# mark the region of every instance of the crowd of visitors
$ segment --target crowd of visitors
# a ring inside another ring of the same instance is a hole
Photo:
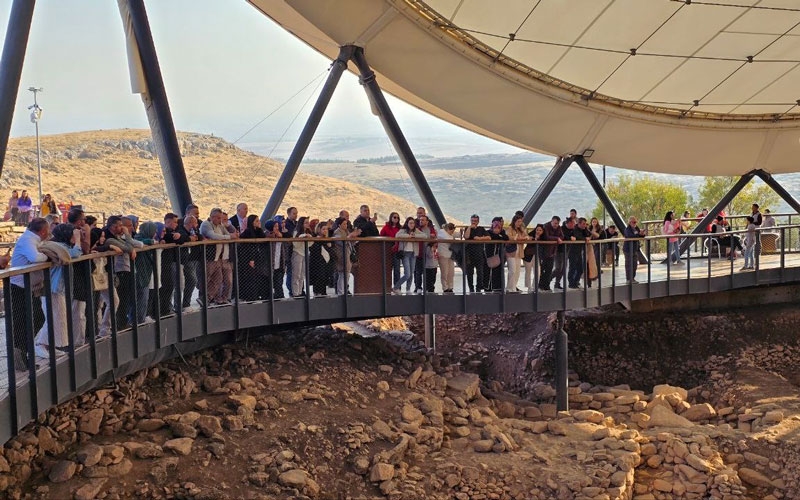
[[[35,216],[15,245],[10,265],[17,266],[53,261],[49,297],[43,291],[44,275],[40,272],[29,275],[34,297],[32,323],[36,356],[49,357],[49,328],[53,329],[56,350],[67,347],[67,318],[71,318],[75,346],[83,344],[88,335],[107,338],[113,329],[122,330],[131,325],[152,322],[154,318],[193,308],[229,304],[231,300],[252,301],[352,293],[351,274],[381,276],[379,261],[365,261],[370,242],[364,238],[381,237],[392,239],[381,244],[387,284],[394,294],[435,292],[438,277],[442,293],[453,294],[455,266],[462,268],[469,293],[520,293],[519,281],[524,268],[524,291],[571,288],[590,287],[607,266],[619,266],[620,246],[625,257],[625,275],[628,282],[635,283],[642,238],[647,235],[633,215],[621,232],[614,224],[604,228],[596,218],[579,217],[575,209],[563,220],[558,216],[528,229],[522,211],[515,212],[508,225],[502,217],[495,217],[484,227],[478,214],[471,215],[469,224],[460,231],[450,222],[437,229],[422,206],[406,218],[393,211],[380,229],[369,205],[362,205],[356,218],[351,222],[348,210],[341,210],[337,218],[324,220],[300,215],[296,206],[264,223],[243,203],[239,203],[231,217],[220,208],[214,208],[202,219],[197,205],[186,206],[184,218],[168,212],[160,222],[140,222],[136,216],[110,216],[103,227],[79,208],[70,209],[64,224]],[[727,232],[725,216],[719,216],[709,229],[721,244],[731,248],[731,259],[741,250],[746,260],[743,269],[752,269],[759,251],[759,228],[765,221],[754,204],[743,239]],[[17,366],[27,366],[26,347],[25,286],[22,275],[11,278],[12,322]],[[667,255],[672,264],[681,264],[680,235],[689,231],[688,211],[678,218],[672,210],[664,216],[662,233],[668,237]],[[103,251],[114,252],[112,257],[84,260],[73,264],[70,294],[64,265],[81,255]],[[16,200],[17,217],[28,199],[25,190]],[[94,332],[87,327],[87,315],[96,318]],[[93,293],[94,310],[88,310],[89,296]],[[54,208],[51,196],[43,207]],[[43,312],[52,309],[52,320]]]
[[[17,225],[26,226],[30,220],[32,216],[37,215],[37,209],[39,217],[46,217],[50,216],[51,220],[59,222],[62,214],[54,198],[49,193],[44,195],[39,206],[35,205],[29,196],[27,190],[17,191],[19,190],[13,190],[7,204],[7,209],[3,218],[4,221],[12,221]]]

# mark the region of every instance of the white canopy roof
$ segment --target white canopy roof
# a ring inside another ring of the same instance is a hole
[[[465,128],[522,148],[556,155],[579,154],[590,148],[595,151],[590,161],[636,170],[699,175],[738,175],[758,167],[772,173],[800,172],[800,25],[799,0],[457,0],[247,0],[276,22],[333,60],[343,44],[361,45],[384,90],[430,113]]]

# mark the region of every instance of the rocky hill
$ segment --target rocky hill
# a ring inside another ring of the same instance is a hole
[[[41,137],[42,173],[45,193],[52,193],[58,202],[68,200],[81,205],[89,212],[136,214],[148,219],[160,219],[170,208],[161,170],[148,130],[121,130],[81,132]],[[283,167],[280,163],[241,149],[222,139],[209,135],[180,132],[179,140],[187,175],[194,200],[200,207],[203,215],[216,205],[232,212],[239,201],[248,202],[252,213],[260,214]],[[300,214],[323,218],[335,217],[340,209],[347,209],[355,216],[361,204],[366,203],[383,218],[394,210],[406,215],[415,213],[415,205],[410,201],[353,183],[353,173],[345,170],[330,171],[331,177],[302,173],[302,167],[284,201],[284,208],[293,205],[299,207]],[[10,195],[11,189],[27,189],[35,198],[38,192],[36,164],[36,145],[34,137],[11,139],[0,182],[0,189]]]

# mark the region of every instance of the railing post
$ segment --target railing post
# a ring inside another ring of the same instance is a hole
[[[24,291],[24,314],[27,334],[26,337],[26,347],[28,359],[28,374],[31,403],[31,415],[35,416],[38,415],[38,402],[36,378],[36,358],[34,346],[34,330],[32,285],[31,284],[31,274],[27,273],[23,275]],[[46,277],[49,278],[49,269],[44,271]],[[48,286],[50,282],[46,281],[44,285]],[[51,359],[55,354],[51,352]],[[50,349],[54,348],[51,344]]]
[[[183,301],[183,287],[181,284],[181,276],[183,276],[182,262],[183,246],[176,246],[174,249],[175,254],[174,269],[174,289],[173,306],[176,316],[178,342],[183,342],[183,309],[182,305]]]
[[[435,352],[436,347],[435,338],[435,314],[424,314],[424,326],[425,344],[426,348],[433,350]]]
[[[9,418],[11,435],[17,435],[18,429],[17,394],[15,349],[13,335],[14,328],[13,319],[13,309],[10,278],[3,278],[3,288],[6,338],[8,390],[9,396],[9,407],[10,413]]]
[[[86,312],[87,321],[86,330],[86,340],[90,347],[90,368],[91,378],[96,379],[98,375],[97,370],[97,356],[96,345],[97,325],[97,311],[95,310],[94,283],[92,277],[92,266],[103,265],[94,260],[88,261],[88,274],[85,278],[87,281],[86,287],[87,291]],[[102,257],[103,261],[108,259],[106,257]]]
[[[569,407],[568,392],[568,336],[565,330],[565,311],[562,310],[557,312],[557,325],[555,335],[555,345],[556,367],[555,381],[556,385],[556,405],[558,411],[568,411]]]
[[[70,263],[65,266],[64,271],[64,277],[66,316],[67,326],[68,354],[70,378],[70,387],[71,393],[75,391],[77,387],[75,357],[75,335],[73,321],[74,318],[72,312],[74,273],[74,264]],[[57,390],[56,397],[53,404],[58,404]]]
[[[239,314],[239,282],[240,278],[239,273],[239,251],[238,240],[234,240],[230,245],[233,247],[233,265],[232,288],[232,292],[234,303],[234,332],[238,333],[240,321]]]

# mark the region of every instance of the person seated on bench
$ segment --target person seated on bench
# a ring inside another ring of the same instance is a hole
[[[730,257],[732,260],[736,258],[736,251],[742,251],[741,238],[737,235],[725,235],[724,233],[730,231],[730,225],[724,218],[722,215],[718,215],[715,222],[712,225],[711,232],[717,234],[715,237],[720,247],[726,247],[730,249]]]

